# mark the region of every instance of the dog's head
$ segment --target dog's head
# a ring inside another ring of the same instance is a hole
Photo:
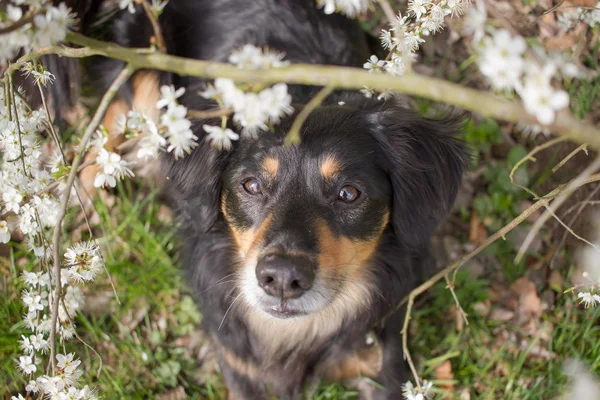
[[[336,106],[319,107],[309,116],[302,129],[301,145],[288,147],[282,144],[294,118],[275,126],[275,132],[262,134],[258,140],[242,139],[230,153],[222,153],[203,145],[182,161],[175,162],[168,173],[187,217],[196,229],[207,230],[219,220],[225,221],[231,236],[237,265],[235,274],[242,297],[251,308],[277,318],[288,318],[316,313],[342,304],[345,309],[356,309],[367,306],[372,295],[377,289],[373,287],[373,278],[377,273],[376,257],[384,236],[393,238],[405,252],[419,252],[428,244],[431,233],[449,209],[454,200],[464,167],[465,156],[463,146],[455,139],[456,123],[428,120],[395,106],[369,111]]]

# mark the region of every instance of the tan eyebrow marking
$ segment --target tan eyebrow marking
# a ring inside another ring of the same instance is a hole
[[[266,158],[262,160],[261,164],[263,169],[270,175],[270,177],[274,178],[279,170],[280,164],[279,160],[272,156],[267,156]]]
[[[323,157],[320,163],[320,171],[322,176],[326,179],[332,179],[339,171],[341,167],[340,164],[334,155],[329,154]]]

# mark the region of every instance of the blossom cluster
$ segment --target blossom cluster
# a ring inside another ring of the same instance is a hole
[[[214,84],[201,94],[204,98],[213,99],[223,106],[233,109],[233,121],[242,129],[242,133],[250,137],[256,138],[259,132],[268,129],[268,124],[275,124],[279,122],[281,117],[292,113],[291,96],[288,92],[286,84],[278,84],[264,89],[259,92],[245,92],[236,86],[231,79],[220,78],[215,80]],[[239,137],[233,135],[231,130],[221,127],[222,133],[216,134],[215,130],[205,125],[204,129],[210,134],[210,139],[219,147],[230,148],[230,140],[235,140]]]
[[[370,0],[317,0],[317,5],[319,8],[323,8],[324,13],[328,14],[332,14],[338,12],[343,14],[351,18],[353,18],[358,15],[364,14],[368,9],[371,2]]]
[[[48,244],[38,239],[43,229],[55,227],[57,220],[59,205],[57,197],[43,190],[55,180],[48,167],[41,162],[42,152],[38,134],[48,123],[44,114],[36,110],[29,110],[19,96],[7,98],[9,94],[0,88],[0,150],[1,154],[0,173],[0,191],[1,195],[0,210],[0,215],[5,216],[15,214],[18,218],[15,224],[27,238],[32,249],[37,257],[45,257],[48,251]],[[8,221],[0,221],[0,243],[7,243],[11,237]],[[9,99],[11,106],[6,107]]]
[[[55,7],[49,0],[26,1],[22,0],[12,0],[6,6],[6,14],[0,14],[0,29],[7,29],[11,31],[6,34],[2,35],[2,46],[0,46],[0,65],[5,65],[15,57],[23,49],[26,53],[32,50],[57,44],[65,39],[67,31],[73,24],[74,16],[64,2]],[[23,20],[30,21],[21,25]],[[22,9],[27,6],[26,12]],[[11,30],[12,25],[16,28]]]
[[[593,28],[597,25],[600,25],[600,8],[596,7],[595,8],[575,7],[565,7],[559,15],[557,21],[560,28],[564,31],[568,31],[576,26],[580,22],[585,22],[588,26]]]
[[[263,89],[251,86],[247,91],[241,90],[231,79],[219,78],[204,91],[200,93],[204,98],[216,101],[218,105],[231,111],[231,119],[241,130],[242,134],[255,139],[259,132],[267,130],[270,125],[279,123],[282,116],[293,114],[292,98],[288,91],[287,85],[282,83]],[[283,54],[268,50],[263,50],[252,45],[247,45],[231,54],[229,61],[241,68],[251,68],[282,67],[288,65],[288,61],[283,61]],[[207,138],[216,148],[230,150],[233,141],[239,139],[239,135],[227,127],[228,115],[223,114],[221,126],[203,125],[203,129],[208,133]]]
[[[402,389],[402,394],[406,400],[420,400],[431,399],[433,394],[431,392],[432,386],[432,382],[425,381],[424,379],[420,386],[421,387],[416,387],[409,381],[403,384]]]
[[[389,51],[389,55],[384,61],[374,55],[362,66],[370,72],[383,72],[398,76],[405,74],[411,67],[416,58],[416,52],[425,41],[425,37],[436,33],[444,28],[444,21],[447,16],[457,16],[463,14],[471,0],[409,0],[408,5],[408,14],[404,16],[400,13],[390,24],[389,30],[383,29],[380,37],[383,48]],[[374,93],[371,89],[365,88],[361,91],[368,97],[372,97]],[[386,98],[390,94],[384,93],[377,98]]]
[[[87,387],[77,389],[77,382],[82,373],[78,367],[80,363],[72,354],[57,354],[58,368],[50,375],[40,374],[46,368],[40,366],[51,345],[49,341],[53,311],[57,315],[55,331],[62,341],[75,337],[75,326],[73,319],[83,306],[83,295],[79,285],[93,280],[104,267],[98,248],[92,244],[78,244],[67,250],[62,268],[60,281],[50,272],[52,256],[49,234],[57,226],[61,199],[66,189],[65,180],[68,169],[60,152],[45,160],[41,131],[50,131],[50,124],[45,113],[30,109],[23,100],[25,92],[15,94],[1,87],[0,92],[0,214],[0,243],[8,243],[17,229],[21,232],[33,253],[39,261],[37,270],[23,271],[21,277],[24,287],[21,297],[24,308],[23,324],[29,332],[21,336],[20,345],[22,353],[16,361],[18,369],[31,380],[26,388],[27,392],[51,399],[95,399],[95,394]],[[24,72],[42,84],[50,82],[53,76],[39,66],[25,65]],[[57,284],[61,287],[58,310],[53,310]],[[57,188],[53,191],[49,189],[51,185]]]
[[[491,35],[484,38],[481,47],[481,53],[478,61],[481,72],[491,83],[496,90],[507,91],[516,91],[521,98],[527,111],[535,116],[541,124],[546,125],[554,121],[556,112],[568,106],[569,102],[568,94],[564,90],[554,89],[551,82],[559,71],[559,65],[551,59],[545,59],[543,65],[532,56],[527,56],[527,46],[524,39],[519,36],[512,36],[508,31],[500,29],[492,31]],[[542,52],[538,52],[539,56],[543,56]]]
[[[577,297],[580,303],[587,308],[600,305],[600,221],[595,217],[594,225],[596,229],[596,236],[594,241],[586,245],[577,252],[577,263],[580,270],[582,279],[578,279],[577,285],[573,288],[577,290]]]
[[[156,158],[161,151],[171,152],[177,160],[190,152],[197,144],[197,137],[193,134],[190,121],[187,117],[187,108],[179,104],[177,99],[185,93],[185,88],[176,89],[172,86],[163,85],[161,89],[161,97],[156,104],[156,108],[164,111],[160,116],[160,122],[156,122],[148,116],[136,110],[132,110],[125,114],[120,115],[117,122],[117,135],[125,135],[129,137],[138,138],[138,146],[137,157],[141,159]],[[106,148],[109,133],[102,128],[97,130],[95,139],[89,144],[96,154],[96,164],[101,167],[96,175],[94,182],[94,187],[115,187],[118,180],[134,176],[133,172],[130,168],[135,162],[125,160],[117,153]]]
[[[567,107],[569,103],[569,95],[563,90],[554,88],[553,83],[562,77],[571,78],[581,75],[578,68],[559,54],[548,55],[545,50],[540,47],[530,48],[521,36],[512,34],[504,29],[486,28],[487,19],[484,1],[478,1],[476,7],[472,7],[467,16],[465,31],[473,35],[472,44],[477,56],[477,62],[480,70],[490,83],[493,89],[509,94],[516,93],[520,97],[527,112],[535,116],[537,120],[542,126],[551,124],[554,120],[557,112]],[[543,131],[543,127],[538,126],[532,131]]]
[[[81,361],[74,358],[74,354],[56,354],[57,368],[52,375],[41,374],[35,377],[36,372],[40,372],[44,369],[39,367],[50,348],[48,337],[52,325],[53,289],[54,279],[48,271],[24,271],[21,277],[27,288],[22,292],[22,301],[26,309],[24,320],[26,328],[32,332],[23,336],[19,343],[23,353],[17,360],[18,369],[30,379],[25,389],[31,395],[37,394],[41,397],[45,396],[51,400],[76,399],[96,399],[95,393],[87,385],[82,388],[76,386],[83,372],[79,367]],[[68,249],[65,257],[67,262],[61,275],[62,296],[59,301],[59,305],[56,331],[64,341],[75,337],[75,326],[73,319],[83,305],[83,295],[81,289],[73,284],[91,281],[103,267],[97,246],[87,242],[87,244],[78,244],[73,248]],[[12,398],[21,399],[21,395]]]

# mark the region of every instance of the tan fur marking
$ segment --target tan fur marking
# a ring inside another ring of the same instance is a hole
[[[380,235],[370,240],[354,240],[342,235],[336,237],[329,228],[324,220],[318,219],[317,226],[319,245],[319,254],[318,258],[320,267],[339,275],[352,273],[356,269],[365,265],[375,251],[378,244]]]
[[[272,156],[267,156],[266,158],[262,160],[261,164],[264,171],[272,178],[274,178],[279,170],[280,164],[279,160],[278,160]]]
[[[127,114],[131,107],[122,99],[120,98],[113,101],[108,107],[104,117],[102,125],[106,128],[109,133],[109,143],[112,139],[111,147],[118,145],[117,140],[120,142],[124,138],[120,135],[115,135],[118,127],[118,118],[123,114]]]
[[[270,213],[263,221],[260,226],[256,229],[241,230],[234,227],[231,227],[232,234],[237,245],[241,252],[243,253],[244,257],[248,257],[248,253],[256,248],[257,245],[259,245],[263,238],[270,225],[272,219],[272,215]]]
[[[143,113],[152,119],[157,120],[160,111],[156,107],[156,103],[160,98],[160,83],[158,73],[151,71],[142,71],[135,74],[133,78],[133,91],[132,108],[135,110]]]
[[[383,359],[382,349],[378,342],[374,345],[362,348],[355,352],[349,355],[337,364],[328,367],[324,374],[324,379],[330,382],[342,381],[344,380],[362,377],[376,378],[381,370]]]
[[[341,167],[337,159],[332,155],[327,155],[322,158],[320,165],[320,171],[323,178],[328,179],[332,179],[339,171]]]
[[[260,371],[258,367],[253,363],[249,361],[242,359],[238,357],[233,353],[224,347],[221,347],[221,353],[226,364],[240,374],[252,380],[257,380],[260,376]]]

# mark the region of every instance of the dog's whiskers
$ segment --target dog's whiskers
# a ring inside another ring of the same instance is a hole
[[[220,330],[229,312],[233,306],[236,301],[241,297],[242,293],[238,294],[227,309],[223,317],[222,321],[221,321],[217,330],[218,331]]]

